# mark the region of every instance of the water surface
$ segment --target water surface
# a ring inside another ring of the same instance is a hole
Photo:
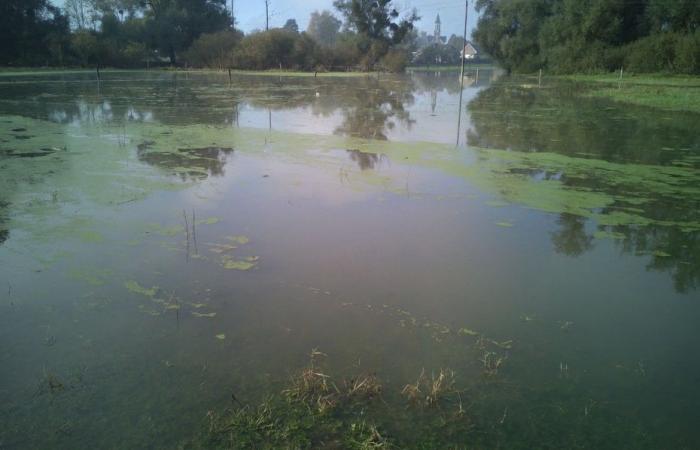
[[[698,347],[700,260],[700,117],[585,98],[585,85],[548,80],[542,85],[484,70],[468,76],[460,125],[458,76],[449,73],[335,78],[254,76],[153,72],[106,72],[98,85],[89,72],[0,77],[0,276],[3,301],[0,307],[0,448],[171,448],[189,445],[206,423],[207,412],[231,407],[231,394],[251,405],[283,388],[291,375],[307,364],[311,348],[325,352],[328,372],[341,377],[370,371],[383,380],[387,413],[382,427],[389,436],[412,436],[418,419],[398,393],[421,373],[452,368],[467,409],[457,435],[446,426],[443,444],[482,448],[697,448],[700,363],[694,355]],[[486,352],[504,360],[494,374],[483,361]],[[435,414],[451,417],[451,403]]]

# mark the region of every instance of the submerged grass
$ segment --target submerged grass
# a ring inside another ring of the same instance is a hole
[[[619,74],[607,74],[603,75],[581,75],[565,77],[573,80],[591,83],[585,95],[596,97],[608,98],[617,102],[626,103],[672,111],[700,113],[700,77],[684,76],[644,75],[625,75],[620,79]]]
[[[282,448],[333,448],[356,449],[399,448],[433,448],[436,442],[446,443],[444,426],[463,432],[469,429],[471,421],[465,416],[461,401],[457,410],[448,412],[439,408],[439,403],[447,407],[446,398],[454,393],[454,371],[443,370],[429,378],[422,373],[415,387],[416,399],[407,398],[411,404],[419,403],[423,406],[434,407],[426,409],[408,409],[399,405],[392,406],[382,399],[383,386],[376,374],[359,375],[336,383],[332,377],[324,372],[322,360],[326,355],[313,349],[309,365],[292,377],[287,388],[279,395],[268,396],[256,407],[244,405],[235,400],[236,407],[220,413],[208,411],[201,435],[186,447],[203,448],[259,448],[263,449]],[[418,441],[392,431],[398,415],[419,420],[413,425],[420,430]],[[463,433],[460,437],[462,443],[466,443],[467,438]]]

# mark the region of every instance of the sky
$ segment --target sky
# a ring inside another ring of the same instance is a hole
[[[418,29],[433,34],[435,18],[439,12],[442,24],[442,35],[449,37],[452,34],[462,35],[464,20],[464,0],[395,0],[394,3],[399,11],[408,13],[414,7],[418,9],[419,15],[423,18],[417,24]],[[333,0],[269,0],[270,6],[270,27],[281,27],[290,18],[295,18],[301,30],[306,29],[310,15],[313,11],[327,9],[335,12],[333,8]],[[237,27],[247,33],[255,29],[265,29],[265,0],[234,0],[234,9],[237,20]],[[477,16],[473,6],[476,0],[470,0],[469,21],[469,35],[476,25]],[[64,0],[50,0],[58,6],[63,6]],[[227,0],[229,8],[231,0]]]

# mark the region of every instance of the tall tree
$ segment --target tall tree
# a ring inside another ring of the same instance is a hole
[[[0,64],[46,64],[57,58],[62,58],[63,51],[62,47],[67,40],[69,32],[68,19],[62,14],[60,9],[54,6],[47,0],[1,0],[0,6]]]
[[[298,33],[299,31],[299,27],[295,19],[291,18],[285,22],[283,29],[294,33]]]
[[[408,16],[400,19],[400,14],[393,4],[392,0],[335,0],[334,5],[345,18],[347,26],[370,39],[392,44],[397,44],[401,42],[408,32],[412,30],[415,22],[420,19],[414,9]]]
[[[551,13],[552,0],[477,0],[476,10],[481,13],[474,36],[483,48],[508,70],[534,71],[541,66],[539,37],[540,29],[545,20]]]
[[[547,68],[560,73],[608,70],[615,70],[623,66],[637,72],[669,71],[688,73],[700,73],[700,1],[696,0],[477,0],[476,7],[481,14],[474,37],[501,65],[510,70],[527,72]]]
[[[211,33],[229,28],[231,24],[230,14],[226,7],[226,0],[148,0],[146,13],[147,19],[147,28],[149,32],[151,44],[169,57],[172,64],[176,63],[177,53],[189,47],[195,39],[203,33]]]
[[[700,29],[700,1],[694,0],[649,0],[649,4],[647,10],[647,14],[650,24],[655,31],[671,31],[692,33]]]
[[[64,9],[69,19],[71,24],[74,28],[79,30],[88,28],[91,20],[92,12],[92,0],[65,0]]]
[[[321,45],[329,47],[335,45],[338,33],[342,24],[342,22],[338,19],[328,10],[323,10],[322,12],[315,11],[311,15],[307,29],[307,33]]]

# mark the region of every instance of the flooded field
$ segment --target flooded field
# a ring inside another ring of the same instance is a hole
[[[467,80],[459,124],[459,76],[453,73],[311,78],[156,72],[104,72],[99,84],[92,73],[47,73],[0,76],[0,449],[57,448],[387,448],[700,448],[700,359],[700,136],[700,116],[631,106],[585,96],[585,83],[505,77],[486,69]]]

